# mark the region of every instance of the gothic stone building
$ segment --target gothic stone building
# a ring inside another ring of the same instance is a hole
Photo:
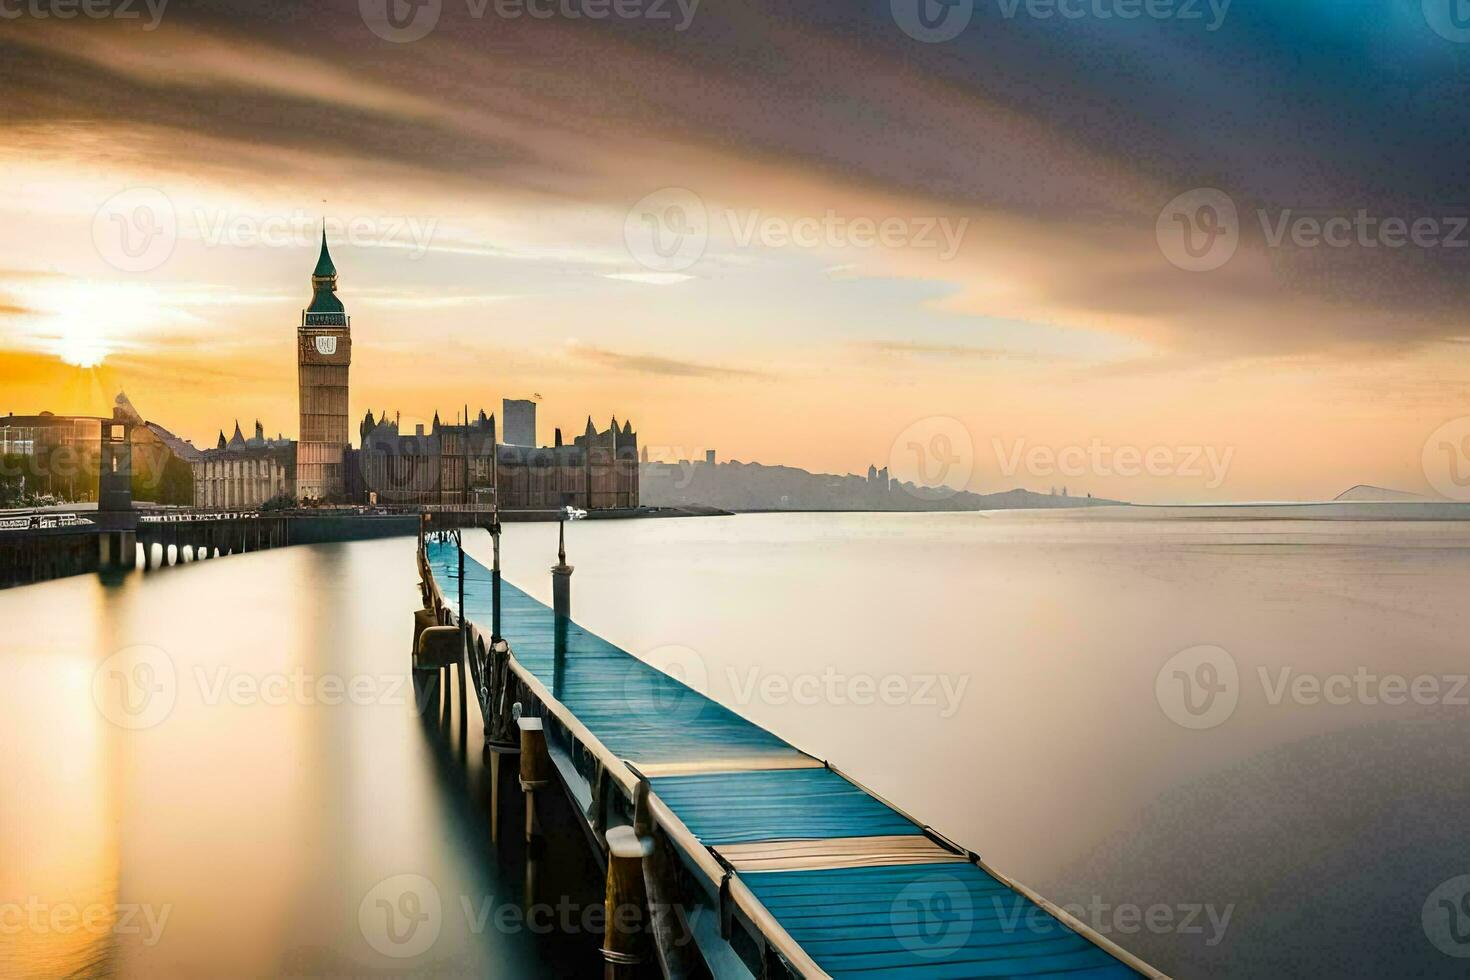
[[[216,449],[205,451],[193,464],[194,507],[236,510],[256,508],[277,497],[294,498],[296,445],[285,438],[266,439],[260,422],[256,421],[254,437],[244,439],[237,420],[233,436],[227,441],[221,431]]]
[[[506,510],[547,510],[570,506],[591,510],[638,507],[639,501],[637,436],[628,422],[599,433],[589,417],[585,434],[564,445],[558,430],[552,447],[504,445],[496,439],[496,419],[481,411],[477,418],[462,424],[444,424],[436,414],[430,431],[419,425],[411,436],[399,433],[398,422],[367,415],[360,426],[362,449],[348,454],[357,466],[348,468],[349,495],[358,502],[390,506],[485,506],[498,497],[499,505]]]

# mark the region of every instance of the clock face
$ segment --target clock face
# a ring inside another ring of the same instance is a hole
[[[335,354],[337,349],[337,342],[338,338],[335,336],[318,336],[314,338],[316,351],[323,356],[330,356]]]

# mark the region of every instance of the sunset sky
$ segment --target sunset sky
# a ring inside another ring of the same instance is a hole
[[[1427,0],[1190,3],[1202,16],[1119,18],[1129,0],[1076,2],[1077,16],[1037,16],[1051,6],[965,0],[927,12],[970,19],[948,39],[912,30],[914,0],[624,0],[626,16],[568,18],[563,0],[533,18],[505,0],[396,0],[398,19],[382,18],[383,1],[170,3],[159,16],[58,19],[17,4],[1,23],[0,412],[104,413],[121,387],[145,416],[202,445],[239,422],[296,435],[295,336],[324,216],[354,334],[351,407],[416,421],[539,394],[542,431],[629,417],[656,456],[703,454],[849,473],[891,462],[912,436],[958,424],[971,438],[971,490],[1051,487],[1140,501],[1324,498],[1360,482],[1426,492],[1425,443],[1444,424],[1469,414],[1470,41]],[[1228,474],[1056,474],[1010,465],[1019,450],[1096,446],[1229,456]],[[1331,243],[1311,228],[1338,222]]]

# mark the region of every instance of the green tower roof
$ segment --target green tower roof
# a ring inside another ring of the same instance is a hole
[[[345,323],[345,309],[341,301],[335,294],[337,283],[337,273],[327,246],[324,221],[320,255],[312,276],[313,297],[305,312],[309,314],[322,315],[330,315],[330,318],[321,318],[311,321],[317,325],[329,325]]]
[[[337,273],[329,252],[325,232],[325,227],[323,227],[321,248],[318,262],[313,273],[313,277],[322,278],[336,277]]]

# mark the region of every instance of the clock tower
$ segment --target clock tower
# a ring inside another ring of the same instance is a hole
[[[344,491],[343,459],[348,445],[348,419],[349,369],[351,358],[350,319],[336,294],[337,273],[328,250],[324,226],[319,259],[311,278],[314,296],[303,313],[298,333],[298,376],[300,423],[296,460],[296,494],[298,498],[339,498]]]

